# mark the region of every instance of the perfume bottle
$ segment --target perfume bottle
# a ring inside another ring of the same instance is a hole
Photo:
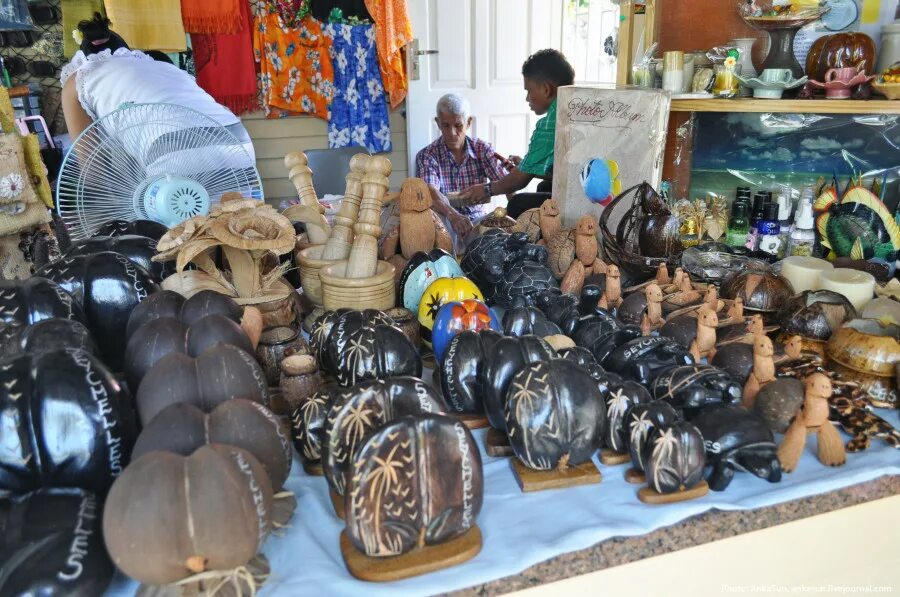
[[[752,251],[758,249],[758,224],[763,216],[763,210],[767,197],[765,192],[759,191],[754,196],[754,200],[753,209],[751,213],[749,232],[747,237],[746,248]]]
[[[738,247],[746,246],[748,234],[750,229],[749,220],[749,201],[739,197],[732,206],[726,237],[726,242],[729,246]]]
[[[793,203],[788,189],[778,195],[776,202],[778,209],[778,217],[780,232],[780,247],[777,256],[780,259],[784,257],[789,238],[791,225],[791,214],[793,207]]]
[[[782,244],[782,240],[780,234],[780,226],[778,218],[779,207],[777,203],[765,203],[763,211],[763,217],[759,221],[757,226],[759,238],[758,245],[759,250],[774,256],[778,255]]]
[[[797,217],[790,233],[789,242],[789,246],[787,250],[787,254],[801,256],[811,256],[813,253],[815,242],[814,220],[812,202],[810,193],[810,200],[806,201],[802,197]]]
[[[692,216],[684,220],[681,225],[680,230],[681,239],[683,247],[686,248],[697,246],[700,240],[697,222]]]

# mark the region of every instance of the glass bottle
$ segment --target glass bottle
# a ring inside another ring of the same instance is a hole
[[[777,203],[768,203],[764,205],[763,216],[758,223],[758,233],[759,237],[758,246],[759,250],[774,256],[777,256],[780,250],[782,242],[778,217],[779,208]]]
[[[742,199],[738,199],[733,203],[726,236],[726,245],[737,247],[746,246],[748,234],[750,229],[749,218],[749,202]]]
[[[689,217],[682,222],[680,229],[682,245],[685,248],[696,246],[699,244],[699,232],[696,219]]]
[[[788,190],[778,195],[777,199],[779,228],[780,241],[778,257],[780,259],[784,257],[788,242],[790,233],[791,221],[791,212],[793,207],[793,203]]]
[[[787,255],[810,256],[813,254],[815,239],[814,221],[812,201],[805,201],[801,197],[801,204],[799,208],[797,217],[790,233],[789,244],[787,251]]]
[[[751,213],[749,233],[747,237],[746,248],[752,251],[758,249],[758,224],[763,216],[763,210],[766,200],[766,193],[761,191],[754,194],[754,200],[753,209]]]

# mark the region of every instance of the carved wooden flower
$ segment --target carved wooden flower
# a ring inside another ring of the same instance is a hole
[[[168,261],[174,259],[182,246],[186,243],[199,237],[204,234],[207,230],[209,222],[207,216],[195,216],[184,221],[172,228],[163,235],[157,244],[157,250],[158,254],[154,257],[154,261]]]
[[[267,206],[262,206],[252,209],[242,209],[232,213],[224,213],[213,220],[210,232],[222,244],[241,249],[259,251],[270,250],[280,255],[290,252],[294,247],[296,241],[294,228],[288,219]]]

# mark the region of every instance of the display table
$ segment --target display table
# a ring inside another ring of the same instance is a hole
[[[343,523],[334,515],[324,478],[307,476],[297,461],[285,488],[294,492],[300,504],[290,526],[281,537],[270,537],[264,550],[272,566],[272,574],[261,595],[425,595],[464,589],[463,594],[498,594],[608,567],[801,518],[900,492],[900,452],[877,440],[868,452],[849,455],[845,467],[825,468],[814,458],[814,441],[809,442],[796,472],[773,485],[745,473],[738,473],[728,490],[676,505],[650,506],[637,501],[637,486],[624,482],[625,465],[612,467],[600,465],[604,481],[599,485],[523,494],[514,479],[508,459],[490,458],[483,453],[484,429],[475,433],[482,448],[485,476],[485,504],[478,521],[484,536],[484,548],[474,559],[462,565],[417,578],[386,584],[363,583],[350,577],[339,554],[338,539]],[[135,584],[118,577],[109,594],[133,594]],[[881,412],[883,416],[895,419],[897,413]]]

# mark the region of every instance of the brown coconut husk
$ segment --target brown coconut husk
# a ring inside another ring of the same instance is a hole
[[[271,569],[267,559],[261,552],[243,566],[230,570],[200,572],[170,585],[155,585],[141,584],[135,593],[135,597],[254,597],[270,575]]]

